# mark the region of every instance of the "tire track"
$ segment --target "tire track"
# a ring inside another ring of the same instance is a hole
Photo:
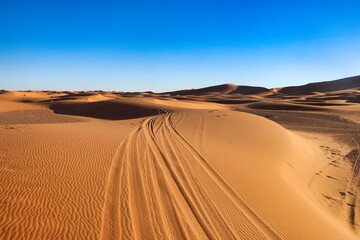
[[[221,192],[225,194],[239,210],[246,216],[247,220],[253,224],[257,229],[261,231],[264,236],[271,239],[280,239],[280,236],[269,226],[253,211],[229,185],[223,177],[216,171],[202,154],[184,138],[177,132],[175,128],[171,123],[171,114],[164,119],[170,124],[169,130],[173,131],[173,136],[177,137],[184,142],[183,144],[190,149],[196,160],[200,161],[199,162],[207,173],[214,181],[219,187]],[[207,146],[205,139],[205,127],[203,127],[201,132],[204,134],[202,138],[204,140],[203,143],[207,152],[209,152],[206,146]],[[206,119],[204,117],[204,124],[206,123]]]
[[[237,239],[245,237],[251,239],[280,239],[279,235],[258,216],[230,186],[210,164],[204,156],[204,152],[209,152],[206,145],[202,146],[201,152],[180,135],[176,127],[182,120],[184,116],[181,112],[159,107],[159,115],[146,119],[129,134],[120,145],[116,153],[110,170],[103,211],[100,239]],[[197,135],[201,141],[198,145],[204,145],[206,119],[202,115]]]

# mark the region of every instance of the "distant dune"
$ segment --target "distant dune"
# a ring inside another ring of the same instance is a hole
[[[244,86],[237,86],[237,88],[233,91],[229,93],[232,94],[242,94],[246,95],[257,94],[269,92],[270,90],[266,88],[262,87]]]
[[[287,94],[311,94],[317,92],[321,92],[323,93],[335,91],[351,89],[359,89],[360,87],[360,76],[353,76],[355,77],[351,77],[337,80],[320,82],[316,83],[310,83],[305,85],[299,86],[289,87],[285,87],[279,90],[279,92]]]
[[[70,115],[90,117],[103,119],[114,120],[119,120],[152,116],[152,115],[156,115],[160,112],[154,105],[150,105],[145,103],[129,101],[130,100],[117,99],[119,100],[103,101],[99,100],[94,102],[68,102],[64,103],[58,102],[50,104],[50,109],[54,110],[55,113],[65,114]]]
[[[182,90],[170,92],[166,92],[165,94],[176,95],[191,95],[208,94],[212,94],[210,93],[217,94],[225,94],[229,93],[233,91],[237,88],[237,86],[233,84],[222,84],[224,85],[219,85],[208,87],[196,89]]]
[[[245,239],[359,239],[360,229],[360,188],[360,103],[360,77],[346,79],[275,89],[229,84],[163,93],[143,92],[132,93],[95,91],[60,92],[52,91],[0,91],[0,239]]]
[[[216,94],[252,94],[263,93],[268,91],[270,90],[262,87],[242,86],[237,86],[233,84],[224,84],[222,85],[218,85],[204,88],[185,90],[175,91],[171,92],[167,92],[164,94],[177,95],[197,95]]]

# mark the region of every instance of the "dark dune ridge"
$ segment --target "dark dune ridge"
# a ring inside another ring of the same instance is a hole
[[[178,95],[197,95],[208,94],[212,93],[225,94],[234,91],[236,88],[236,86],[232,84],[221,84],[223,85],[219,85],[202,88],[196,89],[180,90],[178,91],[166,92],[163,94],[169,94],[173,96]]]
[[[173,96],[180,95],[195,95],[218,94],[242,94],[246,95],[251,94],[255,94],[262,93],[270,91],[269,89],[261,87],[245,86],[239,86],[232,84],[221,84],[223,85],[219,85],[202,88],[196,89],[182,90],[170,92],[166,92],[163,94],[169,94]]]
[[[262,87],[248,86],[239,85],[235,90],[229,93],[230,94],[242,94],[246,95],[257,94],[263,93],[270,92],[270,90],[266,88]]]
[[[337,80],[320,82],[315,83],[311,83],[304,85],[298,86],[286,87],[282,88],[279,92],[286,94],[311,94],[315,92],[327,92],[343,90],[356,88],[360,88],[360,76],[353,76],[355,77],[350,77]]]

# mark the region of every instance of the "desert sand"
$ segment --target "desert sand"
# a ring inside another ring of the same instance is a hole
[[[344,79],[301,86],[272,89],[227,84],[203,88],[161,93],[144,92],[134,93],[93,91],[81,92],[35,91],[0,91],[0,239],[338,239],[360,239],[359,164],[360,144],[360,76]]]

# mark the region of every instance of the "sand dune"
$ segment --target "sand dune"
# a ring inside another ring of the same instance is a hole
[[[222,84],[224,85],[220,85],[203,88],[198,89],[180,90],[181,91],[167,92],[163,94],[178,95],[191,95],[208,94],[212,94],[210,93],[217,94],[226,94],[236,90],[237,86],[233,84]]]
[[[227,84],[201,89],[180,91],[163,94],[152,93],[80,92],[20,92],[2,91],[0,101],[0,239],[358,239],[360,231],[359,169],[360,143],[359,112],[357,81],[348,88],[334,88],[334,82],[321,83],[324,92],[319,92],[318,83],[295,89],[271,89],[239,86]]]
[[[301,86],[290,87],[286,87],[279,90],[279,92],[287,94],[311,94],[315,92],[329,92],[341,90],[350,89],[356,88],[356,89],[360,88],[360,76],[353,76],[355,77],[350,77],[348,78],[330,81],[321,82],[317,83],[312,83]]]
[[[269,91],[269,89],[261,87],[245,86],[237,86],[233,84],[222,84],[224,85],[220,85],[203,88],[197,89],[184,90],[169,92],[164,93],[164,94],[177,95],[196,95],[215,94],[243,94],[247,95],[254,94],[264,93]]]
[[[248,95],[255,94],[266,93],[270,91],[269,89],[262,87],[244,86],[237,86],[237,88],[233,91],[229,93],[232,94],[243,94]]]

